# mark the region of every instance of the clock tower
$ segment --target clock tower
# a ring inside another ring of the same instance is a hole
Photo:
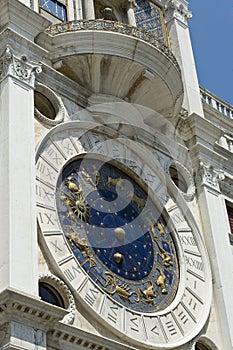
[[[0,182],[1,194],[0,229],[2,240],[0,251],[0,348],[47,349],[143,350],[173,349],[188,350],[233,349],[232,319],[232,300],[230,292],[233,287],[232,240],[232,182],[233,178],[232,157],[233,146],[232,131],[233,107],[199,86],[189,33],[188,22],[192,16],[186,0],[33,0],[0,0],[0,131],[1,139],[0,160]]]

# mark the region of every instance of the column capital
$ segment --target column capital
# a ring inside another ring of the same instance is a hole
[[[224,172],[222,169],[218,169],[214,168],[211,164],[204,163],[203,161],[200,161],[199,166],[196,172],[195,173],[195,178],[196,186],[199,187],[202,185],[206,185],[209,186],[217,191],[220,191],[219,184],[219,182],[224,180],[225,177]]]
[[[23,82],[32,87],[34,87],[35,77],[36,74],[41,72],[42,70],[41,66],[39,65],[34,64],[34,62],[29,62],[27,57],[24,55],[19,58],[15,56],[13,51],[11,47],[7,46],[4,51],[3,53],[0,57],[0,82],[5,78],[8,76],[11,76]]]
[[[188,5],[186,1],[184,0],[167,0],[166,4],[165,5],[165,12],[167,21],[169,21],[173,19],[177,19],[178,20],[184,24],[187,25],[187,20],[191,19],[192,18],[192,14],[191,11],[188,10]]]

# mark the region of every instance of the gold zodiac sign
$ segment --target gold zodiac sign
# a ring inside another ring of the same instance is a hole
[[[160,288],[161,286],[162,292],[162,294],[167,294],[167,289],[166,291],[165,285],[166,277],[162,270],[160,268],[159,272],[160,270],[160,275],[156,281],[156,283]]]
[[[84,257],[88,256],[88,243],[85,237],[81,238],[75,233],[67,233],[66,236],[72,244],[73,244],[78,248],[79,248],[82,253],[82,254]]]
[[[154,302],[153,298],[157,297],[156,296],[156,295],[153,290],[154,286],[153,287],[153,283],[151,280],[149,281],[150,285],[147,289],[143,290],[140,289],[140,291],[142,294],[145,301],[151,306],[153,306],[155,302]]]
[[[74,178],[75,177],[71,176],[64,180],[64,184],[67,186],[70,191],[76,195],[80,194],[82,193],[82,189],[80,185],[78,183],[78,185],[73,182]]]
[[[130,292],[130,288],[127,284],[123,283],[119,285],[116,285],[116,279],[114,275],[107,271],[105,272],[106,276],[106,281],[104,290],[105,289],[110,295],[114,295],[116,292],[120,297],[121,298],[130,302],[130,297],[133,295],[138,294],[135,292]],[[106,287],[109,286],[110,284],[110,289],[111,290],[107,291]],[[134,300],[138,302],[139,300],[140,299],[136,300]],[[116,289],[113,289],[114,288]]]
[[[156,234],[155,226],[157,226],[158,229],[161,236],[165,235],[164,234],[164,230],[162,224],[158,222],[157,223],[153,223],[153,221],[148,217],[145,218],[148,223],[150,226],[151,231],[155,238]]]
[[[81,266],[83,266],[87,263],[90,263],[90,267],[88,271],[90,271],[91,268],[96,266],[96,262],[94,258],[94,255],[90,255],[92,256],[88,256],[86,260],[83,262],[82,262]]]
[[[122,178],[115,178],[117,179],[110,177],[108,177],[108,179],[106,183],[107,186],[111,185],[116,186],[118,185],[122,191],[123,189],[122,182]]]
[[[161,253],[156,253],[159,254],[162,259],[162,263],[167,267],[171,266],[173,265],[173,261],[171,260],[171,256],[160,246],[156,240],[155,240],[158,246]]]
[[[160,224],[162,223],[157,222],[157,226],[159,230],[161,236],[165,235],[164,234],[164,230],[162,225]]]
[[[146,200],[142,198],[141,198],[136,195],[131,191],[130,190],[129,195],[130,197],[133,202],[137,205],[138,209],[138,210],[143,209],[146,203]]]
[[[74,177],[70,177],[66,179],[65,178],[64,183],[71,192],[72,193],[68,193],[64,191],[62,192],[63,194],[60,198],[67,207],[68,209],[68,217],[75,221],[77,217],[82,220],[86,221],[89,215],[88,211],[88,207],[84,197],[82,193],[82,187],[74,182],[73,183]]]
[[[91,175],[86,172],[84,168],[82,168],[81,173],[82,176],[86,182],[90,184],[94,187],[96,186],[96,185],[92,179]]]

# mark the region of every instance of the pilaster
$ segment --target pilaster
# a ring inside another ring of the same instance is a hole
[[[187,2],[184,0],[168,0],[165,6],[165,16],[167,24],[167,28],[172,50],[181,68],[184,86],[184,98],[183,107],[188,110],[189,114],[195,113],[203,117],[204,115],[200,95],[199,87],[192,48],[191,43],[188,25],[187,21],[193,17],[187,6]]]
[[[1,142],[0,153],[0,230],[1,234],[0,257],[0,269],[1,291],[7,288],[13,288],[33,295],[37,295],[38,276],[37,269],[37,239],[35,217],[35,182],[34,149],[34,89],[35,74],[40,71],[40,67],[30,63],[25,56],[19,58],[14,56],[13,50],[9,47],[6,47],[4,52],[0,58],[0,138]]]
[[[224,180],[224,174],[222,170],[214,168],[213,166],[204,162],[200,162],[199,167],[196,172],[195,181],[196,179],[197,192],[197,196],[200,209],[200,213],[202,221],[203,231],[208,251],[211,258],[211,264],[213,276],[213,292],[219,323],[217,326],[219,327],[219,333],[222,337],[223,349],[232,349],[233,345],[233,329],[229,325],[233,325],[233,316],[232,312],[233,304],[232,294],[233,286],[233,279],[228,277],[233,275],[233,268],[231,263],[232,257],[231,247],[229,243],[228,230],[227,223],[225,217],[225,204],[220,191],[219,184],[220,181]]]

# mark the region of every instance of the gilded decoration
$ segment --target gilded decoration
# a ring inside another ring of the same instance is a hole
[[[64,169],[57,195],[57,203],[61,226],[65,233],[66,238],[70,246],[81,266],[102,290],[114,299],[132,310],[150,312],[164,309],[166,305],[174,299],[179,279],[178,257],[172,235],[154,203],[140,186],[121,170],[110,163],[94,159],[84,159],[80,158],[71,163]]]
[[[10,75],[32,86],[34,86],[35,79],[35,75],[36,73],[40,73],[42,70],[40,66],[38,65],[34,65],[30,64],[26,56],[21,56],[21,58],[18,58],[14,56],[13,51],[10,47],[7,47],[4,52],[2,56],[0,58],[0,80],[4,79],[7,75]]]

